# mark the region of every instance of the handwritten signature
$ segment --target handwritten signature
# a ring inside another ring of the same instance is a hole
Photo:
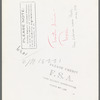
[[[51,26],[53,30],[48,37],[48,41],[49,45],[53,48],[55,48],[55,44],[60,44],[58,45],[63,46],[65,41],[66,43],[68,39],[68,28],[64,29],[63,31],[59,32],[58,33],[58,37],[57,35],[57,31],[58,31],[57,28],[57,22],[56,18],[57,20],[56,16],[57,17],[54,9],[53,12],[53,23],[51,23]]]

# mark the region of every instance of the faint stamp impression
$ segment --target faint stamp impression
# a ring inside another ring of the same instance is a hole
[[[20,21],[21,35],[21,45],[22,49],[36,49],[37,47],[37,41],[36,26],[36,3],[32,1],[27,1],[29,2],[21,2],[20,5]]]

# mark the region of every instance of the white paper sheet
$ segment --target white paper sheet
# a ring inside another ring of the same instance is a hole
[[[98,0],[33,0],[35,1],[29,0],[3,0],[2,3],[2,52],[3,50],[2,57],[2,100],[98,100]]]

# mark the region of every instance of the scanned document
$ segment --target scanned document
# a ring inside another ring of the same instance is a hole
[[[3,0],[2,3],[2,100],[98,100],[98,0]]]

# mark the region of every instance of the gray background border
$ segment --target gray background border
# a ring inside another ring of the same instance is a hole
[[[2,100],[2,0],[0,0],[0,100]]]

